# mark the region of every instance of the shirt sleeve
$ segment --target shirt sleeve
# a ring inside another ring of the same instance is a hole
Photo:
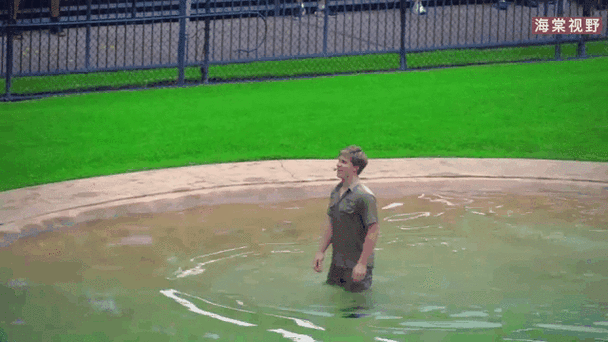
[[[377,206],[375,197],[372,194],[367,196],[361,197],[360,204],[360,210],[361,217],[364,223],[366,228],[373,224],[378,222]]]

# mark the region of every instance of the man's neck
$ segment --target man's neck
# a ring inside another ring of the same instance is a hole
[[[342,190],[345,191],[353,184],[355,184],[358,182],[358,178],[359,177],[355,176],[350,179],[344,179],[342,185]]]

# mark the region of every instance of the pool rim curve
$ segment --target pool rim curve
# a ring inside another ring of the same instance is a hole
[[[212,164],[162,169],[88,178],[48,184],[0,192],[0,248],[5,247],[20,238],[60,229],[89,221],[129,215],[184,210],[204,205],[251,202],[252,194],[266,193],[260,201],[282,202],[290,200],[289,188],[305,198],[329,197],[329,189],[339,183],[334,170],[336,159],[318,160],[278,160]],[[608,197],[608,163],[530,159],[484,158],[391,158],[387,159],[370,159],[360,178],[363,183],[368,184],[373,191],[374,184],[401,183],[431,188],[433,184],[480,183],[495,188],[518,192],[529,189],[531,184],[566,187],[570,184],[594,187]]]

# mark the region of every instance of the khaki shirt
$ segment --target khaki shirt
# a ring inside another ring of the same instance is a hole
[[[338,267],[355,268],[363,250],[363,245],[370,225],[378,222],[377,208],[375,195],[363,184],[357,182],[349,187],[341,198],[339,192],[343,183],[338,184],[331,193],[330,202],[327,213],[330,217],[333,230],[331,241],[332,247],[332,264]],[[368,258],[367,267],[373,267],[374,263],[374,253]]]

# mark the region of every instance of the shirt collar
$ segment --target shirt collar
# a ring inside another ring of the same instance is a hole
[[[353,191],[355,187],[359,184],[359,179],[356,180],[356,181],[351,184],[351,185],[347,188],[351,190],[351,192]]]

